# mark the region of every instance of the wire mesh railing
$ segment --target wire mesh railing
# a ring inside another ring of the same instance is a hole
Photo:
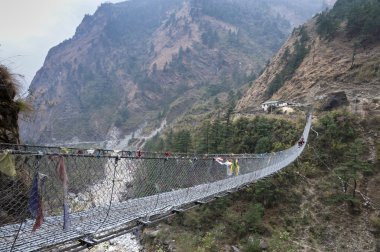
[[[309,116],[302,136],[304,143],[296,144],[290,148],[276,153],[231,155],[196,155],[103,150],[84,150],[69,148],[0,144],[0,251],[35,251],[61,245],[73,241],[95,240],[98,235],[124,228],[128,224],[138,220],[149,220],[151,216],[167,213],[184,205],[204,199],[256,181],[279,171],[294,161],[302,152],[305,147],[311,124],[311,116]]]

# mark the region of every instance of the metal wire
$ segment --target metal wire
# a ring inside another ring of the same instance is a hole
[[[296,144],[290,148],[276,153],[231,155],[231,154],[215,155],[194,155],[174,153],[169,157],[163,153],[153,153],[137,151],[124,151],[67,149],[56,147],[0,145],[0,149],[7,149],[14,159],[17,176],[9,178],[0,172],[0,251],[10,251],[13,243],[13,251],[34,251],[54,247],[61,249],[67,245],[86,237],[105,237],[110,233],[116,233],[132,223],[142,219],[147,222],[156,216],[172,212],[192,203],[238,188],[276,173],[294,161],[304,151],[311,125],[311,116],[309,116],[302,137],[306,140],[302,146]],[[45,190],[40,189],[44,216],[44,220],[40,228],[32,232],[35,221],[28,209],[36,160],[40,161],[38,171],[46,175]],[[214,159],[219,156],[233,161],[238,160],[240,168],[239,172],[235,171],[232,175],[228,172],[229,167],[221,164]],[[68,203],[71,227],[64,231],[63,204]],[[64,160],[67,186],[62,181],[62,167],[60,162]],[[68,194],[63,193],[66,187]]]
[[[113,198],[114,194],[115,181],[116,177],[116,171],[119,159],[120,158],[116,158],[115,161],[115,165],[114,169],[112,182],[111,195],[109,205],[107,209],[107,210],[106,216],[103,221],[100,225],[96,230],[94,233],[97,233],[98,231],[106,221],[109,215],[111,209],[112,203]]]

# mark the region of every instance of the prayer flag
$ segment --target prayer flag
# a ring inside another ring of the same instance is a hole
[[[57,168],[57,173],[59,178],[65,187],[67,185],[68,179],[65,165],[64,160],[65,159],[61,156],[59,160],[59,162]]]
[[[15,177],[16,175],[15,160],[13,156],[7,152],[3,152],[5,153],[0,154],[0,172],[4,173],[6,175],[11,177]]]
[[[69,222],[69,208],[67,202],[68,187],[67,182],[68,184],[68,178],[66,168],[64,161],[64,159],[61,155],[57,168],[57,172],[58,176],[61,181],[63,185],[63,198],[64,196],[63,203],[63,212],[64,210],[63,217],[63,228],[64,230],[68,230],[70,225]]]
[[[36,173],[33,179],[32,187],[29,200],[29,210],[33,218],[36,218],[37,216],[38,211],[39,207],[39,191],[38,187],[39,179],[39,175],[40,174]]]
[[[47,176],[43,174],[41,174],[37,172],[33,180],[32,189],[29,201],[29,209],[31,213],[33,218],[36,218],[35,224],[33,226],[32,232],[33,232],[40,228],[42,224],[44,219],[43,210],[43,200],[42,195],[44,190],[44,186]],[[40,181],[40,176],[42,177]]]
[[[37,229],[41,227],[42,224],[44,219],[43,212],[43,205],[42,200],[43,199],[39,198],[38,203],[39,207],[38,208],[38,213],[36,219],[36,221],[33,227],[32,232],[36,231]]]
[[[70,226],[69,213],[69,208],[67,203],[64,203],[64,209],[63,222],[64,220],[63,228],[64,230],[68,230]]]

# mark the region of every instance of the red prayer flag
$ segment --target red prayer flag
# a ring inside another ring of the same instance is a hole
[[[33,232],[40,228],[42,224],[44,219],[43,212],[43,206],[41,198],[40,197],[38,204],[39,202],[39,205],[36,221],[33,227],[32,232]]]
[[[64,185],[66,185],[68,181],[68,178],[65,165],[63,157],[61,156],[59,160],[59,161],[57,169],[58,176],[60,180],[61,180]]]

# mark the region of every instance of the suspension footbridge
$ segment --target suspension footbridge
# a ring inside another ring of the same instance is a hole
[[[280,152],[261,154],[251,154],[197,155],[161,153],[143,153],[139,151],[83,150],[68,148],[9,145],[1,145],[0,172],[1,191],[0,200],[0,251],[49,251],[53,249],[76,251],[131,231],[141,226],[188,208],[196,204],[201,204],[276,173],[293,162],[304,150],[311,126],[311,116],[308,116],[302,136],[304,143],[295,145]]]

